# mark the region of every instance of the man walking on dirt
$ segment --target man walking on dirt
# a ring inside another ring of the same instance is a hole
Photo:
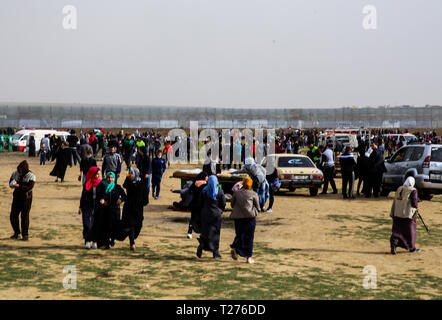
[[[32,192],[36,179],[35,175],[29,170],[28,162],[24,159],[18,166],[16,171],[11,175],[9,183],[10,187],[14,189],[11,209],[10,220],[14,233],[11,237],[11,239],[18,239],[20,232],[24,241],[28,240],[29,217],[32,201]],[[21,232],[20,231],[19,217],[21,213]]]

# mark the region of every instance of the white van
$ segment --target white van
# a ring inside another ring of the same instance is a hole
[[[28,150],[29,142],[29,137],[34,135],[36,150],[37,153],[40,149],[40,145],[41,139],[45,137],[45,135],[49,134],[53,135],[57,135],[61,137],[62,141],[66,141],[66,139],[69,135],[69,132],[64,131],[50,130],[39,130],[41,129],[31,130],[27,129],[25,130],[21,130],[17,132],[12,136],[13,142],[13,150],[26,151]]]

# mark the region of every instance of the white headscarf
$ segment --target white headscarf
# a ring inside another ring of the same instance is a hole
[[[413,188],[415,184],[415,178],[410,176],[410,177],[407,178],[404,183],[403,186],[410,188]]]
[[[138,168],[131,168],[130,170],[131,174],[135,175],[134,176],[134,180],[131,182],[136,183],[138,183],[136,182],[141,181],[140,172]]]
[[[255,162],[253,158],[251,157],[247,157],[245,160],[245,165],[250,165],[255,164]]]

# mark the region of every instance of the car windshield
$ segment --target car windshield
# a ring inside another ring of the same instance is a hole
[[[406,135],[404,136],[407,141],[408,142],[409,142],[415,139],[415,136],[411,135]]]
[[[278,167],[314,167],[314,165],[309,158],[301,157],[279,157],[278,162]]]
[[[22,134],[14,134],[12,138],[14,139],[12,140],[18,140],[24,135]]]
[[[432,147],[431,152],[431,161],[434,162],[442,162],[442,147]]]

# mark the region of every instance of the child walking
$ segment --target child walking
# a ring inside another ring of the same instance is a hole
[[[152,195],[154,199],[158,200],[160,191],[160,186],[162,178],[162,176],[166,169],[166,161],[162,156],[162,152],[161,150],[157,150],[156,155],[156,159],[155,157],[152,161]]]
[[[45,165],[46,160],[49,153],[49,148],[46,143],[42,141],[41,146],[39,151],[40,159],[40,165]]]

